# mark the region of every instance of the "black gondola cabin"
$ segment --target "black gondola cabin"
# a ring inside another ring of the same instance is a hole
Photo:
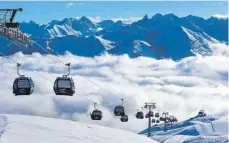
[[[159,117],[159,113],[155,113],[155,117]]]
[[[154,119],[152,119],[152,123],[155,123],[157,121]]]
[[[75,89],[74,80],[73,82],[72,78],[68,77],[58,77],[55,81],[54,86],[53,88],[56,95],[64,95],[73,96],[74,92],[75,94]]]
[[[28,77],[21,76],[21,77],[16,78],[13,84],[13,92],[16,96],[19,95],[29,95],[33,93],[34,88],[34,84],[32,79]]]
[[[128,122],[128,117],[129,116],[126,115],[122,116],[120,120],[122,121],[120,122]]]
[[[103,112],[97,109],[95,109],[91,114],[91,119],[94,120],[101,120],[103,116],[102,113]]]
[[[138,119],[143,119],[144,117],[144,113],[140,111],[141,112],[137,112],[136,117]]]
[[[121,105],[117,106],[116,106],[114,110],[115,117],[116,116],[124,116],[125,114],[125,110],[123,106]]]

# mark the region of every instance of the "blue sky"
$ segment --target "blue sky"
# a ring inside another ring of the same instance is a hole
[[[0,8],[15,8],[22,7],[24,12],[19,13],[16,20],[21,22],[22,21],[28,21],[32,20],[39,23],[47,23],[53,20],[60,20],[67,17],[74,17],[72,18],[84,16],[93,17],[99,19],[127,18],[131,17],[136,18],[143,17],[146,13],[150,17],[157,13],[165,14],[169,13],[173,13],[178,16],[181,17],[189,15],[194,15],[199,16],[204,18],[208,18],[213,15],[218,14],[223,15],[227,15],[228,6],[226,1],[213,1],[209,2],[203,1],[199,2],[195,1],[190,2],[180,1],[175,2],[163,1],[139,2],[141,1],[129,2],[124,2],[116,1],[110,2],[106,1],[96,2],[90,1],[86,2],[82,1],[66,2],[68,1],[56,2],[48,2],[44,1],[39,2],[33,1],[35,2],[30,2],[26,1],[22,2],[0,2]]]

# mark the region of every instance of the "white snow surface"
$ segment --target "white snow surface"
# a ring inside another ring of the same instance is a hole
[[[213,134],[213,130],[211,124],[212,123],[200,123],[196,125],[195,126],[195,127],[200,134],[201,135],[209,135]]]
[[[148,47],[152,46],[148,43],[144,41],[140,40],[136,40],[132,43],[135,45],[133,45],[135,49],[136,49],[140,50],[141,44]]]
[[[142,56],[149,55],[153,56],[154,55],[150,44],[144,41],[140,40],[136,40],[134,41],[133,42],[133,53],[137,54]]]
[[[195,54],[199,54],[207,56],[209,56],[213,53],[211,52],[215,49],[209,48],[209,49],[205,47],[212,47],[208,45],[212,44],[211,45],[216,43],[220,43],[219,41],[210,36],[204,32],[203,33],[199,32],[195,32],[189,29],[182,26],[183,31],[184,31],[192,42],[192,46],[191,51],[192,52]]]
[[[90,124],[58,119],[32,116],[16,115],[8,115],[0,114],[0,142],[3,143],[77,143],[131,143],[155,143],[157,142],[145,136],[142,136],[137,134],[126,131]]]
[[[215,136],[190,136],[176,135],[178,136],[174,136],[165,141],[164,143],[185,143],[183,142],[188,143],[226,143],[227,141],[227,136],[219,136],[221,137]]]
[[[165,133],[162,135],[158,135],[152,136],[152,138],[161,142],[168,143],[183,143],[184,141],[187,143],[223,143],[227,141],[228,141],[228,123],[227,119],[216,119],[219,117],[214,118],[217,120],[211,121],[210,122],[209,118],[214,116],[208,116],[210,117],[197,118],[192,121],[189,121],[194,123],[194,127],[197,131],[200,134],[198,135],[191,134],[189,135],[184,135],[178,134],[181,132],[185,130],[191,129],[193,125],[187,126],[188,127],[183,126],[177,129],[172,129],[167,131],[167,133]],[[208,122],[202,122],[205,120],[209,120]],[[152,133],[156,134],[158,133],[154,132]]]
[[[68,35],[72,35],[79,36],[82,34],[78,31],[76,31],[71,27],[66,24],[62,25],[54,25],[52,29],[47,29],[49,33],[51,38],[58,37],[63,37]]]
[[[109,40],[103,39],[102,36],[95,36],[101,43],[102,44],[103,44],[106,50],[109,50],[115,47],[115,46],[112,45],[115,43]]]
[[[220,134],[227,135],[228,133],[228,120],[217,120],[212,122],[212,127],[214,131],[215,134]]]

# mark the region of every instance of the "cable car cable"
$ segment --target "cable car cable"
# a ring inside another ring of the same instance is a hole
[[[41,77],[47,80],[52,83],[54,82],[44,76],[39,74],[36,72],[32,70],[32,72]]]
[[[45,79],[52,83],[55,83],[44,76],[41,75],[32,70],[32,72]],[[85,99],[93,103],[95,103],[95,102],[83,96],[76,94],[76,95],[80,96],[80,97]],[[9,59],[17,64],[19,63],[15,61],[9,58]],[[0,52],[1,55],[5,57],[7,57],[7,56]],[[99,105],[101,105],[100,103]],[[102,106],[103,106],[103,105],[102,104]],[[104,105],[104,107],[105,107],[105,106]]]
[[[48,81],[53,83],[54,82],[44,76],[39,74],[32,70],[30,71],[41,77],[47,80],[48,80]],[[7,59],[9,59],[15,63],[18,64],[18,62],[10,58]],[[0,54],[6,58],[7,56],[4,54],[0,52]]]
[[[103,90],[112,95],[115,96],[115,95],[106,90],[94,82],[89,79],[85,77],[83,77],[89,81]],[[31,69],[32,72],[41,77],[45,79],[46,80],[47,80],[52,83],[54,83],[54,82],[44,76],[39,74],[36,72],[32,70]],[[82,97],[80,98],[83,98],[88,101],[92,103],[97,103],[95,102],[94,101],[87,98],[78,94],[75,95]],[[9,59],[17,64],[19,63],[14,60],[10,58]],[[0,52],[0,54],[4,56],[4,57],[8,57],[7,56]],[[102,106],[106,108],[106,106],[101,104],[97,104],[99,103],[96,104]],[[126,100],[121,100],[124,102],[129,103],[129,102],[124,101]],[[129,111],[131,110],[127,110],[125,111]],[[44,95],[43,92],[42,94]]]
[[[46,49],[40,45],[35,41],[32,42],[35,44],[44,50],[44,51],[48,53],[53,57],[60,62],[65,65],[67,63],[65,63],[61,60],[55,56],[50,52]]]
[[[44,76],[39,74],[32,70],[32,72],[45,79],[52,83],[54,83],[54,82]],[[95,102],[83,96],[76,94],[79,96],[93,103],[95,103]],[[7,56],[0,52],[0,54],[4,56],[4,57],[8,57]],[[19,63],[11,59],[10,60],[16,63],[17,64]],[[101,105],[100,103],[99,105]],[[102,106],[103,106],[103,105],[102,104]],[[104,107],[105,107],[105,106],[104,105]]]
[[[47,50],[36,42],[37,41],[33,41],[33,43],[34,43],[48,53],[52,56],[57,60],[63,64],[66,65],[63,61],[58,58]],[[92,81],[88,78],[84,76],[81,76],[90,82],[103,90],[111,95],[115,96],[117,96],[113,94],[105,89],[94,82]],[[133,104],[132,105],[136,106],[136,104],[130,102],[124,101],[125,102],[129,104]]]
[[[7,56],[1,52],[0,53],[3,57],[7,58],[9,56]],[[18,63],[14,60],[10,58],[9,57],[10,60],[17,64]]]
[[[66,66],[66,64],[61,60],[54,55],[50,52],[40,45],[35,41],[33,39],[33,43],[34,43],[41,48],[46,52],[48,53],[57,60]],[[90,82],[98,87],[104,91],[110,94],[110,95],[117,96],[113,94],[99,85],[94,82],[88,78],[84,76],[81,76]],[[129,104],[131,104],[135,106],[137,105],[135,104],[130,102],[124,101],[125,102]],[[43,76],[40,75],[34,72],[36,74],[42,77],[47,80],[49,80]]]

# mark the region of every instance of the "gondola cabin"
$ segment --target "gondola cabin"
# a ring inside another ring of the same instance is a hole
[[[159,118],[157,117],[159,117],[159,113],[155,113],[155,117]]]
[[[14,92],[15,96],[20,95],[29,95],[33,93],[34,88],[34,84],[32,79],[28,77],[21,76],[17,78],[16,78],[13,84],[13,94]]]
[[[120,122],[128,122],[128,116],[127,115],[123,115],[120,120],[122,121]]]
[[[206,116],[206,112],[205,114],[204,110],[200,110],[198,114],[199,117],[203,117]]]
[[[156,120],[156,123],[160,123],[160,120]]]
[[[154,119],[152,119],[152,123],[155,123],[157,121]]]
[[[174,118],[174,122],[177,122],[178,121],[177,118]]]
[[[154,115],[153,111],[151,111],[147,114],[149,115],[147,116],[154,117]]]
[[[97,109],[95,109],[91,114],[91,119],[94,120],[101,120],[103,116],[102,113],[103,112]]]
[[[139,119],[144,119],[144,113],[140,111],[141,112],[137,112],[136,114],[136,118]]]
[[[166,117],[165,120],[166,122],[170,122],[170,118],[168,117]]]
[[[158,119],[161,121],[165,121],[165,118],[161,117]]]
[[[73,82],[72,78],[68,77],[58,77],[55,81],[54,86],[53,88],[56,95],[62,95],[73,96],[74,92],[75,94],[75,89],[74,80]]]
[[[115,117],[116,116],[124,116],[125,114],[125,110],[123,106],[121,105],[117,106],[116,106],[114,110]]]

